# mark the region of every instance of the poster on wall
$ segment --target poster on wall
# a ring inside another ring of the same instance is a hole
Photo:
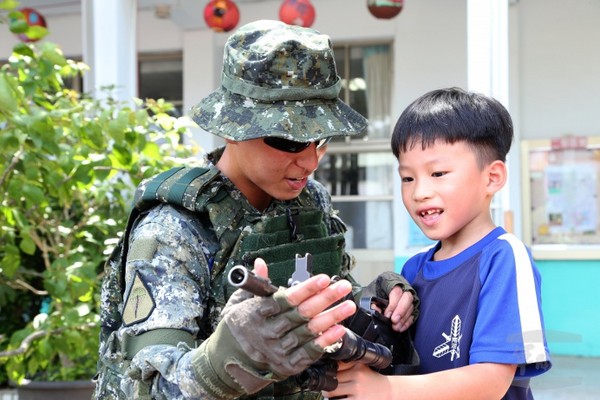
[[[522,144],[523,169],[525,175],[522,180],[525,241],[534,249],[559,250],[563,252],[572,250],[579,252],[589,250],[600,253],[600,138],[570,138],[563,140],[541,141],[527,141]]]
[[[546,236],[579,235],[594,235],[598,225],[598,179],[597,166],[591,163],[575,163],[567,165],[549,165],[546,169],[546,198],[547,204],[546,211],[548,231]],[[543,223],[538,227],[543,229]]]

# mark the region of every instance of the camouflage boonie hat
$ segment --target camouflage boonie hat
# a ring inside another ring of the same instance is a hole
[[[203,129],[213,134],[230,140],[241,141],[271,136],[302,142],[316,141],[330,136],[359,134],[367,128],[367,120],[338,98],[341,82],[336,70],[334,55],[329,37],[315,30],[287,24],[279,21],[262,20],[245,25],[229,38],[225,46],[221,86],[191,109],[191,118]]]

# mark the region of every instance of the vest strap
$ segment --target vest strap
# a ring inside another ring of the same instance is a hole
[[[166,197],[168,203],[173,204],[183,205],[183,201],[186,190],[190,183],[207,172],[209,170],[205,168],[194,167],[188,171],[173,184]]]
[[[153,201],[157,200],[157,194],[158,190],[163,182],[172,176],[176,173],[185,167],[176,167],[169,170],[163,172],[158,175],[151,180],[147,185],[142,196],[142,201]]]

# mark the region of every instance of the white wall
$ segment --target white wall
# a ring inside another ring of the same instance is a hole
[[[441,87],[454,86],[467,87],[467,15],[466,0],[421,0],[407,2],[404,10],[395,20],[396,25],[394,68],[395,77],[392,121],[396,119],[407,105],[425,92]]]
[[[139,52],[143,53],[154,52],[165,52],[179,50],[183,49],[183,33],[179,27],[170,19],[160,19],[155,17],[152,9],[143,10],[138,13],[138,35],[137,40]]]
[[[523,139],[546,138],[567,134],[584,135],[600,135],[600,0],[572,0],[568,2],[557,0],[521,0],[515,5],[519,12],[519,48],[518,52],[520,83],[520,125]]]

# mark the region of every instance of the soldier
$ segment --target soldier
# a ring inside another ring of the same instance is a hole
[[[329,38],[311,29],[287,25],[277,21],[260,21],[244,26],[229,38],[225,47],[221,86],[192,109],[192,117],[201,128],[225,139],[226,145],[208,154],[202,167],[177,167],[141,184],[124,238],[107,263],[102,295],[102,326],[99,367],[95,399],[167,398],[214,399],[252,398],[269,399],[313,399],[320,394],[302,392],[293,377],[322,356],[324,347],[338,340],[345,330],[336,324],[355,312],[355,303],[347,301],[320,313],[351,290],[350,282],[343,280],[329,286],[329,276],[338,275],[353,282],[349,274],[355,260],[345,251],[343,222],[334,213],[328,192],[318,183],[310,179],[332,136],[359,134],[368,124],[362,116],[338,99],[340,85]],[[268,297],[253,297],[241,290],[236,292],[227,282],[228,271],[235,265],[254,266],[255,272],[265,277],[267,261],[273,285],[284,287],[293,270],[294,255],[312,253],[315,269],[313,278]],[[378,289],[388,296],[395,328],[404,329],[414,320],[413,294],[399,277]]]

